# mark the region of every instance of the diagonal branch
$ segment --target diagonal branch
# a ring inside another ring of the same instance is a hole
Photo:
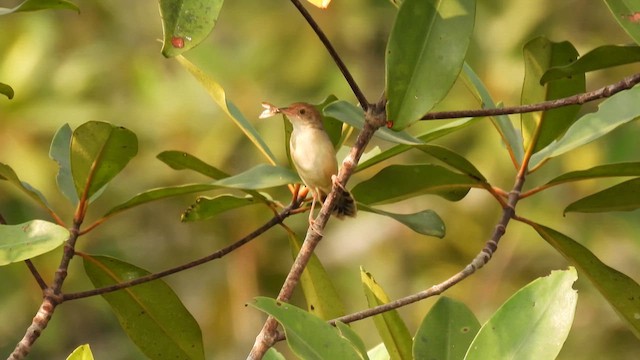
[[[640,72],[625,78],[618,82],[592,91],[558,99],[534,104],[499,108],[469,110],[451,111],[436,112],[428,113],[421,118],[421,120],[454,119],[452,118],[476,117],[492,116],[523,113],[548,110],[573,105],[580,105],[589,102],[609,97],[617,93],[631,88],[640,82]]]

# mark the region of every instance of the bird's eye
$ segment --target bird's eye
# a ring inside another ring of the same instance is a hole
[[[299,108],[299,113],[300,115],[304,115],[306,112],[307,111],[303,108],[301,108],[300,110]]]

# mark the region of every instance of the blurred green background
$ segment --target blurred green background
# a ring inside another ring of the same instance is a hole
[[[90,209],[87,223],[137,193],[149,188],[208,180],[196,173],[173,171],[154,157],[163,150],[183,150],[233,174],[266,161],[215,105],[201,86],[175,61],[160,56],[162,30],[156,1],[82,1],[80,15],[70,11],[23,13],[0,17],[0,81],[11,85],[17,94],[12,101],[0,96],[0,161],[13,167],[22,180],[41,190],[63,218],[70,222],[73,210],[55,187],[56,164],[48,158],[49,143],[57,128],[68,122],[73,128],[92,119],[126,126],[139,136],[139,154]],[[283,105],[296,101],[319,102],[331,93],[354,103],[354,97],[324,49],[288,1],[227,0],[211,37],[186,56],[218,80],[229,97],[259,130],[283,164],[287,163],[281,120],[258,121],[261,100]],[[372,273],[392,298],[402,297],[444,280],[467,264],[482,247],[499,216],[501,210],[488,194],[475,190],[457,204],[426,196],[383,207],[394,212],[413,212],[429,208],[437,211],[448,225],[444,240],[419,236],[392,220],[361,212],[356,220],[330,222],[318,253],[334,279],[349,312],[366,307],[358,272],[360,265]],[[475,32],[467,59],[499,102],[518,104],[523,75],[522,45],[535,36],[544,35],[555,41],[570,40],[582,54],[600,45],[631,43],[602,2],[581,0],[565,1],[479,0]],[[275,297],[292,261],[285,232],[277,227],[228,257],[166,279],[197,319],[203,330],[207,359],[244,359],[265,317],[243,303],[258,295]],[[180,214],[196,197],[186,196],[134,209],[116,216],[80,240],[78,248],[84,252],[114,256],[154,272],[203,256],[246,235],[272,215],[263,207],[244,208],[201,223],[180,223]],[[521,203],[517,212],[578,239],[609,265],[640,281],[640,236],[637,213],[577,214],[562,215],[563,208],[572,201],[616,183],[608,180],[583,182],[553,189]],[[512,221],[495,257],[484,269],[445,294],[467,303],[482,323],[517,289],[554,269],[567,268],[567,262],[527,227]],[[330,38],[371,101],[377,99],[384,86],[384,49],[396,10],[387,0],[335,0],[327,11],[310,10]],[[78,344],[89,343],[98,359],[132,359],[144,357],[120,329],[106,302],[98,297],[62,304],[32,351],[32,359],[64,359]],[[585,279],[578,280],[579,300],[573,328],[559,359],[636,359],[640,345],[605,301]],[[8,355],[29,325],[42,297],[24,263],[0,267],[0,353]],[[516,174],[495,130],[487,119],[437,142],[467,156],[496,187],[511,188]],[[564,172],[610,162],[638,160],[638,123],[633,123],[596,142],[553,161],[529,178],[527,189]],[[0,183],[0,213],[12,224],[48,216],[9,185]],[[591,74],[587,78],[588,89],[595,89],[639,70],[636,64]],[[464,109],[478,106],[462,84],[457,84],[438,109]],[[400,310],[412,333],[435,300],[430,299]],[[84,290],[91,286],[76,258],[72,264],[65,291]],[[61,249],[33,260],[48,282],[60,258]],[[353,325],[370,348],[380,341],[369,319]],[[302,236],[307,225],[306,214],[285,221]],[[408,153],[394,162],[434,162],[418,153]],[[351,185],[379,171],[379,167],[354,176]],[[271,191],[282,203],[289,200],[286,188]],[[444,122],[415,124],[410,133]],[[0,6],[11,7],[19,1],[1,1]],[[370,145],[385,148],[391,145],[380,141]],[[596,105],[588,104],[582,111],[592,111]],[[304,305],[299,293],[294,302]]]

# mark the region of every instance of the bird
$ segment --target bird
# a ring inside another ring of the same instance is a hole
[[[313,199],[309,216],[309,224],[314,227],[313,210],[316,202],[323,202],[331,191],[334,184],[339,188],[339,193],[331,213],[341,220],[346,216],[355,217],[357,213],[356,203],[351,194],[340,184],[336,180],[338,169],[335,149],[323,125],[321,113],[312,105],[302,102],[294,103],[289,106],[278,108],[271,104],[263,102],[264,111],[259,118],[265,118],[273,116],[279,113],[284,114],[294,127],[290,137],[290,152],[293,163],[299,176],[312,195]]]

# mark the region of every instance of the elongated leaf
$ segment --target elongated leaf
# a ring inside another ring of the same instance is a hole
[[[517,165],[521,164],[524,156],[524,152],[522,135],[515,128],[510,118],[506,115],[491,116],[491,121],[499,133],[511,157],[513,162]],[[489,109],[497,107],[485,86],[477,75],[469,65],[465,62],[463,66],[462,78],[465,82],[466,86],[475,93],[478,100],[483,108]]]
[[[357,334],[357,333],[346,324],[342,322],[338,321],[334,324],[340,333],[340,335],[349,341],[360,354],[363,360],[369,360],[364,342]]]
[[[279,352],[276,349],[272,347],[268,349],[263,358],[263,360],[286,360],[286,358]]]
[[[102,295],[105,300],[109,303],[123,329],[140,350],[152,359],[204,359],[204,354],[201,331],[197,322],[185,307],[172,289],[162,279]],[[95,256],[83,255],[83,261],[85,272],[96,288],[107,286],[147,275],[148,271],[114,258],[103,256]]]
[[[231,188],[244,189],[262,189],[300,182],[298,175],[290,169],[278,166],[273,166],[264,164],[260,164],[242,173],[214,182],[213,184],[218,186]]]
[[[468,348],[480,328],[480,324],[474,315],[468,307],[462,303],[446,297],[440,297],[423,320],[414,338],[413,353],[414,359],[428,359],[451,360],[463,359]]]
[[[412,339],[408,329],[396,310],[392,310],[373,317],[374,323],[380,336],[381,337],[392,360],[412,360]],[[389,298],[381,287],[375,280],[371,274],[367,272],[361,266],[361,279],[369,307],[373,307],[384,304],[389,302]]]
[[[438,159],[457,170],[478,180],[486,183],[486,179],[474,165],[462,156],[444,147],[432,145],[420,145],[415,148],[430,155]]]
[[[89,344],[85,344],[78,347],[68,356],[66,360],[94,360],[94,358],[90,348]]]
[[[416,138],[425,143],[429,142],[446,135],[465,128],[479,120],[479,118],[464,118],[459,120],[449,121],[444,125],[427,131]],[[413,149],[413,146],[400,144],[382,152],[381,153],[361,162],[357,167],[356,172],[360,171],[393,157],[406,151]]]
[[[33,220],[21,224],[13,225],[8,225],[0,224],[0,266],[32,258],[45,253],[49,252],[63,244],[69,237],[69,231],[65,228],[53,223],[42,220]]]
[[[275,157],[256,129],[242,114],[235,106],[234,104],[227,100],[224,89],[215,80],[185,58],[181,56],[177,56],[176,58],[180,64],[194,76],[207,91],[212,98],[218,105],[267,159],[272,164],[276,165]]]
[[[80,126],[74,131],[71,141],[71,170],[77,194],[81,198],[86,191],[85,198],[93,200],[92,196],[109,183],[127,164],[137,153],[138,147],[136,135],[128,129],[103,122],[91,121]]]
[[[599,212],[622,211],[632,211],[640,208],[640,178],[636,178],[624,182],[581,199],[571,204],[565,208],[564,213],[571,212],[583,212],[588,213]]]
[[[317,256],[313,253],[301,276],[300,281],[309,313],[310,313],[324,320],[329,320],[345,315],[345,310],[344,305],[339,296],[331,279]],[[303,242],[292,232],[288,232],[289,238],[289,243],[292,253],[294,260],[299,252]]]
[[[208,219],[224,212],[242,207],[256,204],[255,200],[252,196],[239,197],[229,194],[224,194],[213,197],[198,197],[195,203],[185,210],[181,216],[181,222],[188,222]]]
[[[605,0],[605,2],[611,11],[612,15],[619,24],[630,36],[637,44],[640,44],[640,26],[638,26],[640,22],[640,3],[634,0]]]
[[[17,175],[11,167],[5,164],[0,163],[0,180],[5,180],[15,186],[44,208],[48,209],[49,208],[46,200],[42,193],[27,183],[20,180]]]
[[[387,109],[387,118],[393,122],[393,128],[398,131],[412,124],[444,98],[454,83],[462,67],[474,25],[475,15],[475,0],[405,0],[400,7],[388,42],[386,56],[386,94],[388,98]]]
[[[562,138],[551,143],[546,147],[532,156],[529,167],[532,169],[546,159],[558,156],[595,140],[607,134],[619,126],[638,118],[640,115],[640,102],[637,101],[640,96],[640,86],[636,86],[629,90],[621,92],[602,102],[596,112],[587,114],[576,121],[567,131]]]
[[[225,0],[160,0],[159,3],[164,38],[163,42],[162,53],[165,57],[173,57],[183,53],[201,43],[210,33],[215,25],[224,1]]]
[[[577,50],[568,42],[552,42],[543,37],[537,37],[526,44],[524,48],[525,76],[521,99],[522,104],[529,104],[552,100],[577,94],[585,91],[585,75],[581,74],[567,78],[560,79],[541,85],[540,80],[545,71],[551,67],[569,64],[576,60],[578,56]],[[579,104],[535,113],[523,113],[521,117],[524,127],[529,129],[530,135],[537,134],[534,152],[541,149],[563,134],[575,120],[580,108]]]
[[[0,7],[0,16],[5,15],[16,12],[22,12],[42,10],[49,9],[64,9],[77,11],[79,14],[80,10],[75,4],[65,0],[26,0],[14,8],[8,8]]]
[[[563,234],[539,224],[532,223],[531,225],[540,235],[546,241],[557,250],[578,269],[581,275],[586,275],[593,284],[630,328],[639,339],[640,337],[640,322],[638,318],[640,311],[640,285],[628,276],[604,264],[589,250],[577,242]]]
[[[9,99],[13,99],[14,95],[15,95],[14,91],[12,87],[4,83],[1,83],[0,81],[0,94],[6,95],[5,96]],[[0,10],[1,12],[1,8]]]
[[[597,48],[585,54],[572,63],[562,66],[553,66],[545,72],[540,81],[543,84],[553,80],[564,78],[593,71],[636,62],[640,62],[640,47],[636,46],[605,45]]]
[[[71,171],[71,162],[70,164],[71,151],[70,147],[72,134],[72,130],[68,124],[64,124],[55,134],[50,147],[49,156],[50,158],[58,163],[58,173],[56,177],[56,181],[58,188],[63,195],[75,206],[78,204],[79,198],[74,186],[74,183]]]
[[[575,181],[607,177],[639,176],[640,176],[640,162],[630,162],[626,163],[621,163],[601,165],[589,169],[570,172],[559,176],[549,181],[546,185],[555,185]]]
[[[187,184],[178,186],[152,189],[138,194],[123,203],[112,208],[102,216],[104,217],[108,217],[128,209],[154,201],[181,195],[202,192],[219,188],[218,186],[207,184]]]
[[[488,359],[554,360],[559,353],[571,327],[577,302],[577,292],[572,288],[572,284],[578,279],[575,269],[571,268],[565,271],[553,271],[549,276],[537,279],[521,289],[503,304],[488,322],[484,324],[469,347],[465,360]]]
[[[339,359],[352,360],[361,360],[362,358],[350,342],[339,334],[336,329],[321,319],[295,306],[264,297],[258,297],[248,304],[274,317],[284,327],[287,342],[292,351],[302,359],[309,360]]]
[[[390,356],[386,348],[384,343],[380,343],[368,351],[367,355],[369,356],[370,360],[390,360]]]
[[[324,9],[326,9],[329,5],[331,1],[332,0],[308,0],[308,2],[319,8]]]
[[[403,224],[420,234],[442,238],[445,236],[445,225],[437,213],[431,210],[426,210],[410,214],[400,214],[387,212],[379,209],[373,208],[361,203],[358,203],[358,209],[364,211],[375,213],[384,216],[390,217]]]
[[[165,151],[157,155],[157,158],[175,170],[182,170],[187,169],[192,170],[209,177],[217,180],[231,176],[220,169],[206,163],[193,155],[180,151]]]
[[[426,164],[418,164],[416,165],[392,165],[383,169],[371,178],[356,185],[352,190],[352,194],[358,201],[368,205],[390,203],[425,194],[431,194],[439,196],[451,201],[461,200],[468,192],[470,188],[479,185],[478,181],[468,176],[453,172],[441,166]]]

